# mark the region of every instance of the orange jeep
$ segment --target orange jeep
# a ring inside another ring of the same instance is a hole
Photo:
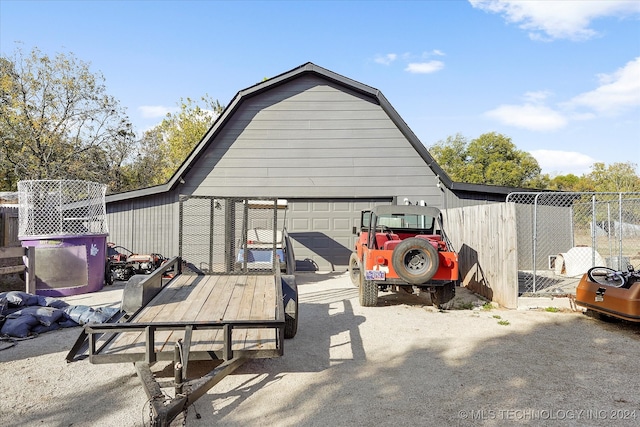
[[[359,236],[355,249],[350,258],[349,265],[350,278],[354,284],[359,287],[359,301],[362,306],[373,306],[377,304],[378,290],[404,290],[410,292],[430,292],[433,304],[439,307],[452,299],[455,294],[455,286],[458,279],[458,258],[444,232],[441,212],[435,207],[408,205],[385,205],[361,213],[361,226],[359,232],[354,226],[354,233]]]

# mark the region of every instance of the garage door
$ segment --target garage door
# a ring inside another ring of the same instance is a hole
[[[297,270],[303,271],[343,271],[347,269],[349,257],[354,247],[356,236],[351,232],[354,226],[359,227],[360,217],[360,212],[376,205],[391,203],[391,199],[351,199],[338,201],[318,200],[289,200],[289,208],[287,214],[287,228],[292,239],[295,252]]]

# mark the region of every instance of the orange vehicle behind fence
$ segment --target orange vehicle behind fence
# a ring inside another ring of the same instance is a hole
[[[350,260],[349,269],[352,282],[359,287],[360,304],[364,306],[375,306],[377,302],[378,290],[393,290],[404,286],[404,290],[429,292],[435,305],[439,306],[451,300],[455,294],[455,286],[458,279],[458,258],[444,232],[441,212],[435,207],[408,205],[377,206],[361,213],[361,226],[359,230],[354,228],[354,233],[358,234],[358,240]]]

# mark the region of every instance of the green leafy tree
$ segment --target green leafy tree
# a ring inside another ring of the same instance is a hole
[[[129,173],[132,189],[157,185],[164,183],[171,174],[169,164],[168,146],[164,143],[160,125],[146,131],[139,142],[138,155],[134,162],[129,169]]]
[[[224,108],[217,100],[205,95],[200,99],[202,106],[191,98],[181,99],[179,105],[179,111],[167,114],[166,118],[158,125],[145,133],[140,142],[139,149],[141,153],[135,161],[132,171],[133,176],[139,181],[141,187],[156,185],[166,182],[175,172],[185,160],[190,153],[205,135]]]
[[[529,153],[518,150],[509,137],[494,132],[484,134],[469,142],[460,134],[437,143],[428,149],[431,154],[452,180],[460,182],[496,185],[512,187],[539,188],[548,184],[548,177],[542,176],[540,167],[535,159]]]
[[[614,163],[608,166],[601,162],[597,162],[592,165],[592,171],[583,178],[590,183],[594,191],[605,192],[631,192],[640,191],[640,177],[635,173],[637,165],[631,162],[621,163]]]
[[[39,179],[83,179],[106,183],[117,178],[113,168],[118,168],[132,152],[134,137],[131,124],[116,100],[107,94],[102,74],[91,72],[88,64],[76,58],[72,53],[61,54],[51,57],[34,48],[27,56],[19,48],[11,58],[0,57],[0,164],[2,181],[0,188],[7,190],[15,189],[18,180]]]
[[[467,176],[471,173],[472,169],[467,151],[468,142],[465,137],[458,133],[454,137],[450,136],[444,141],[440,141],[429,148],[429,152],[437,162],[454,181],[463,181],[462,177]]]
[[[635,192],[640,191],[640,177],[636,172],[637,165],[631,162],[621,163],[614,163],[608,166],[601,162],[591,165],[591,172],[580,176],[579,177],[573,174],[559,175],[550,180],[546,188],[551,190],[573,192]]]
[[[548,184],[547,189],[551,190],[573,192],[592,191],[592,188],[590,186],[591,183],[587,182],[583,177],[579,177],[573,174],[568,174],[566,175],[558,175],[551,179]]]

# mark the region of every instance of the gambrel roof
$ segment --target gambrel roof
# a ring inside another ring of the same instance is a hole
[[[112,202],[157,194],[170,191],[186,178],[190,171],[214,141],[225,125],[246,100],[277,88],[303,76],[310,74],[368,98],[382,109],[427,165],[439,179],[442,184],[454,193],[477,194],[481,199],[483,193],[491,199],[503,198],[509,193],[517,189],[506,187],[472,184],[453,182],[432,157],[424,145],[411,130],[379,90],[348,78],[309,62],[291,70],[242,90],[238,92],[212,126],[167,183],[156,186],[107,196],[107,202]]]

